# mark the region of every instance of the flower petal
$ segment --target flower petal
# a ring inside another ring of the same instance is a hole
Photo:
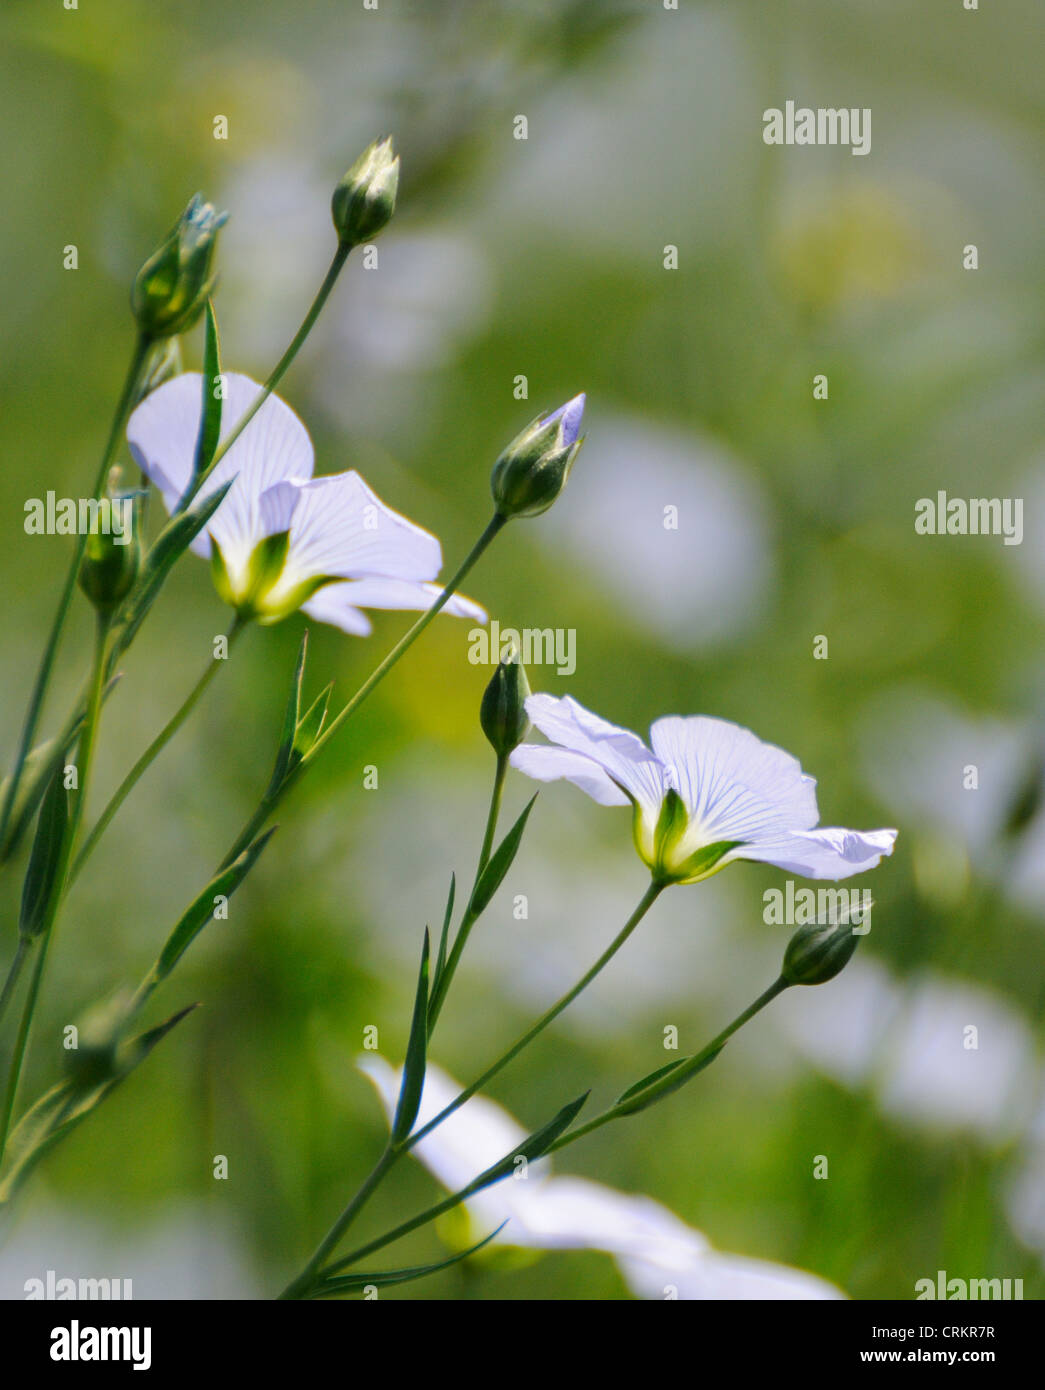
[[[263,405],[208,478],[199,495],[202,500],[231,479],[235,479],[227,497],[210,521],[209,528],[221,547],[230,568],[239,568],[259,539],[273,532],[264,530],[259,511],[259,497],[280,480],[295,479],[301,483],[311,477],[314,464],[313,449],[305,426],[287,404],[272,394]],[[202,376],[198,373],[184,373],[158,388],[133,412],[126,433],[131,451],[142,470],[157,484],[169,512],[178,505],[191,480],[202,407]],[[221,437],[224,441],[263,388],[244,374],[229,373],[225,376],[227,396],[223,403]],[[208,536],[200,535],[190,547],[198,554],[209,555]]]
[[[588,757],[554,745],[521,744],[511,754],[509,760],[512,767],[536,780],[546,782],[563,779],[569,781],[601,805],[611,806],[628,805],[630,800],[599,763]]]
[[[300,487],[300,497],[295,512],[287,568],[294,581],[330,574],[348,579],[379,577],[423,581],[434,579],[442,565],[441,545],[435,536],[385,505],[354,470],[314,479]]]
[[[661,764],[637,735],[600,718],[568,696],[560,698],[538,693],[527,698],[526,709],[533,724],[553,742],[570,751],[593,761],[655,821],[667,788]],[[609,802],[595,796],[603,804],[623,804],[616,800]],[[563,771],[556,776],[567,776]]]
[[[786,871],[810,878],[839,880],[875,868],[883,856],[891,855],[898,832],[894,829],[882,829],[866,832],[831,827],[797,833],[774,840],[741,847],[725,856],[725,860],[742,859],[771,864]]]
[[[756,842],[815,827],[818,817],[814,779],[804,774],[798,761],[784,750],[761,741],[750,731],[728,721],[702,716],[669,716],[658,720],[651,726],[651,743],[656,754],[665,765],[694,822],[691,838],[705,844],[729,841]]]
[[[320,621],[330,623],[347,631],[365,635],[371,630],[369,621],[358,609],[365,608],[397,610],[424,610],[430,607],[443,589],[439,584],[387,578],[370,578],[326,585],[303,605],[303,611]],[[454,594],[440,611],[451,616],[468,618],[485,623],[488,615],[481,606],[464,596]]]

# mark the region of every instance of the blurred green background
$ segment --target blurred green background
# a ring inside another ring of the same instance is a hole
[[[531,682],[642,732],[659,714],[704,712],[733,719],[791,750],[817,778],[824,824],[901,827],[896,855],[856,885],[874,888],[874,929],[834,984],[788,996],[743,1033],[716,1066],[670,1103],[568,1150],[556,1167],[659,1199],[723,1249],[800,1265],[862,1297],[911,1298],[920,1277],[1022,1277],[1026,1298],[1045,1290],[1045,1094],[1041,1054],[1045,953],[1045,817],[1006,831],[1018,794],[1039,785],[1043,704],[1043,126],[1040,14],[1032,0],[966,13],[958,0],[681,1],[677,12],[653,0],[381,0],[378,12],[333,0],[196,2],[6,0],[0,20],[4,175],[0,512],[6,519],[0,732],[8,762],[70,541],[22,534],[27,497],[80,494],[93,472],[130,347],[129,280],[197,188],[228,210],[217,299],[227,366],[263,378],[293,332],[332,252],[331,186],[370,138],[393,131],[402,159],[399,211],[370,272],[355,258],[282,392],[311,428],[320,472],[357,466],[382,497],[437,533],[452,566],[488,518],[488,471],[501,446],[532,416],[585,389],[588,439],[566,494],[548,516],[511,527],[465,586],[505,625],[576,630],[577,672],[531,669]],[[134,1276],[136,1297],[270,1295],[296,1270],[379,1152],[384,1126],[372,1089],[354,1068],[366,1025],[377,1024],[385,1057],[402,1058],[421,928],[440,919],[450,869],[470,877],[481,836],[492,761],[476,722],[488,670],[468,663],[468,623],[442,618],[360,713],[280,814],[281,830],[245,888],[156,1000],[156,1017],[194,999],[204,1005],[38,1174],[0,1259],[0,1292],[11,1298],[44,1270]],[[150,772],[70,898],[56,945],[25,1096],[37,1095],[60,1072],[60,1029],[115,985],[134,983],[263,790],[302,622],[251,633],[179,741]],[[784,884],[779,871],[739,865],[705,885],[669,892],[592,993],[490,1090],[528,1125],[591,1084],[600,1103],[661,1061],[666,1025],[693,1051],[773,979],[787,932],[762,924],[763,890]],[[440,1026],[435,1060],[467,1081],[593,960],[644,888],[625,813],[599,809],[564,783],[544,790],[511,877],[477,933]],[[171,580],[107,709],[92,802],[96,808],[193,684],[226,620],[204,565],[189,557]],[[609,1256],[566,1252],[515,1265],[498,1256],[394,1292],[396,1297],[617,1298],[628,1292]],[[1024,542],[915,535],[914,502],[939,490],[1026,499]],[[762,110],[786,102],[873,108],[872,153],[763,145]],[[409,620],[381,613],[365,642],[313,625],[309,682],[348,696]],[[359,1229],[375,1233],[437,1192],[424,1170],[404,1163]],[[91,628],[82,604],[64,647],[47,727],[54,727],[83,676]],[[439,1242],[424,1231],[394,1250],[395,1264],[435,1255]],[[15,920],[18,864],[0,879],[4,921]],[[186,366],[199,367],[200,330],[184,342]],[[532,790],[512,776],[509,814]],[[213,1180],[213,1155],[228,1155],[229,1180]]]

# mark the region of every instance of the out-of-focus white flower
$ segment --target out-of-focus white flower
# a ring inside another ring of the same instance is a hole
[[[211,554],[221,595],[244,616],[271,624],[297,610],[359,636],[370,632],[370,623],[361,608],[427,609],[441,592],[434,580],[443,564],[438,538],[385,505],[354,470],[313,479],[313,449],[305,426],[283,401],[272,394],[208,477],[199,494],[200,501],[231,481],[232,487],[209,521],[208,534],[197,537],[191,548],[200,555]],[[159,489],[169,512],[175,509],[191,484],[202,406],[201,375],[188,372],[168,382],[147,397],[131,416],[126,434],[137,462]],[[248,409],[262,388],[247,376],[229,373],[222,415],[222,438]],[[486,613],[475,603],[457,594],[445,605],[444,612],[483,621]],[[286,532],[286,548],[270,559],[266,544]]]
[[[639,1297],[694,1299],[837,1299],[845,1296],[834,1286],[803,1271],[765,1261],[715,1252],[702,1234],[685,1225],[672,1212],[652,1199],[620,1192],[589,1180],[550,1176],[548,1159],[526,1165],[525,1177],[511,1177],[470,1197],[466,1209],[483,1235],[508,1222],[494,1243],[540,1249],[588,1249],[605,1251],[615,1257],[628,1284]],[[498,1105],[478,1095],[470,1099],[416,1146],[414,1153],[448,1190],[459,1190],[484,1170],[505,1157],[528,1136],[518,1123]],[[428,1066],[418,1125],[427,1123],[455,1098],[461,1087],[437,1068]],[[395,1110],[401,1074],[378,1056],[363,1055],[358,1066],[374,1082],[389,1117]]]
[[[571,698],[534,695],[525,703],[531,722],[553,742],[547,745],[523,744],[511,754],[511,765],[540,781],[567,779],[600,804],[633,806],[635,843],[641,858],[665,882],[694,883],[737,859],[765,862],[810,878],[840,879],[873,868],[892,851],[897,832],[891,829],[862,832],[838,828],[819,828],[814,782],[792,756],[728,721],[701,716],[660,718],[651,727],[652,752],[638,736],[596,716]]]

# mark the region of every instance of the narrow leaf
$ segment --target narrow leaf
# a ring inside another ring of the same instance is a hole
[[[655,1071],[624,1092],[613,1108],[614,1112],[622,1116],[636,1114],[662,1098],[673,1093],[714,1062],[724,1048],[725,1043],[716,1050],[698,1061],[694,1058],[683,1058]]]
[[[193,485],[209,468],[217,448],[220,435],[223,403],[220,393],[216,390],[221,373],[220,339],[212,301],[208,299],[206,307],[205,342],[202,383],[202,405],[200,427],[196,445],[193,478]]]
[[[483,912],[500,886],[514,859],[522,839],[528,817],[537,798],[535,794],[494,853],[479,879],[469,905],[469,914],[476,918]]]
[[[452,918],[456,888],[456,875],[452,872],[446,907],[441,931],[434,976],[432,983],[432,993],[434,994],[438,987],[445,966],[448,949],[449,931]]]
[[[119,1068],[113,1075],[84,1090],[74,1077],[65,1079],[50,1090],[29,1109],[11,1135],[7,1151],[9,1167],[0,1186],[0,1209],[9,1202],[43,1157],[102,1102],[149,1054],[159,1041],[198,1006],[193,1005],[181,1010],[161,1025],[148,1030],[126,1044],[121,1054]]]
[[[497,1163],[486,1170],[455,1195],[457,1200],[463,1200],[513,1172],[519,1158],[525,1158],[529,1162],[536,1160],[567,1130],[587,1100],[590,1091],[564,1106],[547,1124],[532,1134],[519,1146]]]
[[[308,632],[307,627],[303,632],[282,724],[279,745],[275,764],[269,788],[270,793],[282,783],[288,769],[294,745],[295,735],[299,724],[302,686],[307,654]]]
[[[23,937],[33,938],[44,928],[53,896],[57,889],[64,859],[68,825],[68,800],[62,766],[56,766],[42,802],[22,893],[19,923],[19,931]]]
[[[214,877],[198,895],[171,932],[157,960],[139,990],[137,1000],[139,1006],[169,973],[202,929],[213,919],[217,897],[229,898],[244,880],[277,828],[273,827],[256,839],[223,871]]]
[[[428,1027],[430,937],[427,927],[424,934],[422,953],[410,1034],[397,1106],[391,1130],[391,1142],[397,1145],[407,1138],[415,1122],[420,1105],[426,1070]]]
[[[299,761],[307,755],[320,735],[325,722],[333,686],[333,680],[320,693],[298,723],[293,742],[293,750],[295,761]]]
[[[491,1233],[482,1240],[467,1249],[435,1263],[389,1271],[362,1273],[331,1277],[322,1281],[312,1296],[323,1297],[358,1291],[368,1286],[385,1287],[408,1282],[425,1277],[458,1263],[475,1254],[496,1238],[508,1223],[507,1219]]]

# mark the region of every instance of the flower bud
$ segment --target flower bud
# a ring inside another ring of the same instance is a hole
[[[227,219],[227,213],[219,213],[197,193],[192,199],[171,233],[139,271],[132,290],[131,304],[141,332],[151,339],[168,337],[185,331],[198,318],[215,284],[212,268],[218,232]]]
[[[523,664],[513,656],[499,664],[483,694],[480,710],[480,723],[484,734],[499,757],[506,757],[523,741],[530,726],[525,707],[530,691]]]
[[[105,614],[112,613],[132,587],[139,573],[142,557],[140,509],[145,493],[137,490],[111,493],[98,500],[87,539],[79,576],[80,588],[99,612]]]
[[[839,974],[854,954],[862,932],[850,922],[836,923],[814,923],[801,927],[792,937],[786,949],[781,972],[782,978],[790,985],[817,985],[827,982]]]
[[[332,199],[332,214],[334,225],[341,243],[355,246],[372,240],[390,220],[395,210],[399,173],[399,157],[394,155],[391,137],[384,137],[370,145],[346,173],[335,189]]]
[[[516,437],[495,463],[491,478],[491,488],[498,514],[505,518],[537,516],[553,504],[565,485],[574,460],[583,440],[578,437],[586,399],[582,393],[547,417],[539,417]]]

